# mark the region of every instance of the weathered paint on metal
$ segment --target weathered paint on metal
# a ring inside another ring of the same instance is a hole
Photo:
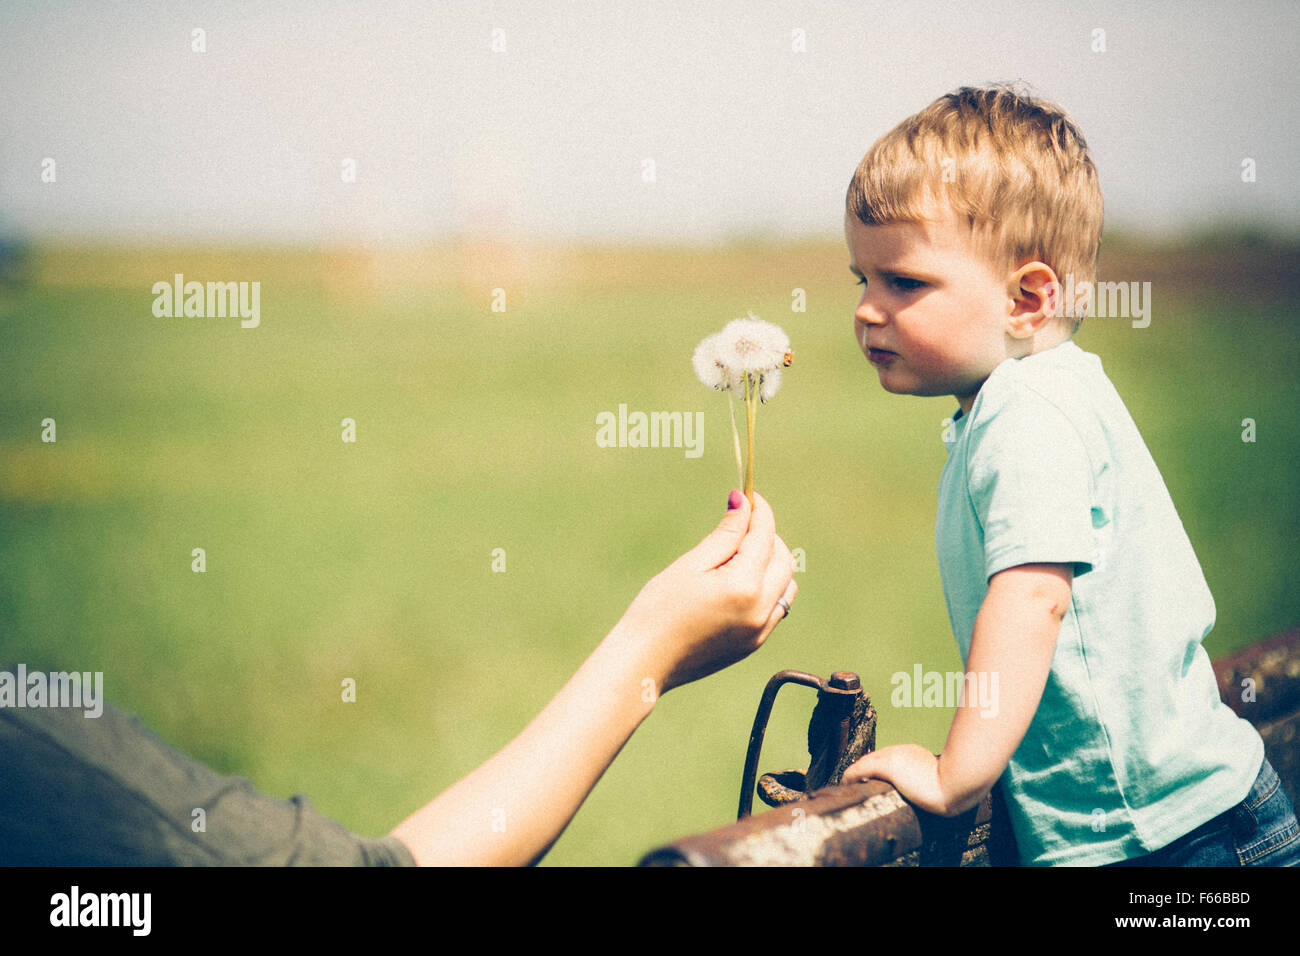
[[[810,866],[961,865],[964,860],[988,859],[987,840],[993,809],[989,798],[963,815],[949,819],[916,812],[890,784],[876,780],[836,786],[813,792],[808,798],[703,834],[685,838],[649,853],[640,863],[646,866]]]

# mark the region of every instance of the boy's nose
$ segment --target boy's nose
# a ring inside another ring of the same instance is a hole
[[[855,312],[855,319],[860,322],[873,325],[884,323],[884,315],[869,299],[869,293],[864,293]]]

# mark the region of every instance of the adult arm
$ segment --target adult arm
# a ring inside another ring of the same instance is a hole
[[[793,600],[796,590],[791,553],[775,532],[772,510],[757,493],[752,509],[744,497],[733,492],[728,513],[712,533],[648,583],[615,626],[539,715],[505,748],[397,826],[391,834],[405,844],[419,865],[517,865],[537,862],[554,843],[619,751],[650,712],[661,694],[738,661],[760,646],[785,614],[777,599]]]

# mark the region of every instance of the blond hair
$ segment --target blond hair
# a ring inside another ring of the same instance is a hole
[[[1071,273],[1076,284],[1093,282],[1102,229],[1103,205],[1096,169],[1081,132],[1064,110],[1007,84],[983,88],[964,87],[940,98],[878,139],[859,163],[846,195],[847,209],[865,225],[923,221],[945,204],[968,221],[977,246],[997,268],[1014,268],[1034,260],[1050,265],[1063,283]]]

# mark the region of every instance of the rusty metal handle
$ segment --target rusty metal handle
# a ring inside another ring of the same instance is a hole
[[[759,758],[767,725],[777,692],[785,683],[797,683],[822,691],[828,686],[823,679],[812,674],[796,670],[783,670],[774,675],[768,682],[762,695],[751,731],[742,781],[737,820],[743,819],[751,814]]]

